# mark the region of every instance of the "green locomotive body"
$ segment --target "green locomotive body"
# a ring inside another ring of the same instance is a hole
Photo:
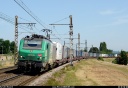
[[[33,35],[30,39],[30,37],[26,37],[22,39],[21,38],[19,49],[18,64],[18,69],[29,71],[32,70],[36,70],[40,71],[45,69],[49,69],[50,66],[53,65],[53,64],[55,60],[55,58],[53,56],[53,51],[52,53],[53,46],[52,42],[50,40],[43,36],[38,36],[37,38],[37,35]]]

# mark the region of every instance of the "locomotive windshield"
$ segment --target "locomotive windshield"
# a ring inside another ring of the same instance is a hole
[[[41,42],[43,41],[39,40],[25,40],[24,43],[23,48],[26,49],[41,49],[42,47]]]

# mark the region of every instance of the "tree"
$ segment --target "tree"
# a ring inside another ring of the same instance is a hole
[[[107,46],[105,42],[101,42],[100,45],[99,49],[101,53],[106,53],[107,51]]]
[[[0,39],[0,54],[2,54],[3,44],[4,40],[2,39]]]
[[[127,53],[125,51],[121,51],[120,55],[114,60],[111,62],[118,64],[127,65],[128,61]]]
[[[98,53],[99,51],[97,47],[91,47],[89,51],[91,53]]]
[[[99,49],[100,53],[105,54],[112,54],[112,50],[108,49],[107,48],[107,44],[105,42],[101,42],[100,45]]]
[[[15,42],[13,40],[10,44],[10,50],[14,55],[14,48]]]
[[[11,44],[9,40],[6,40],[0,39],[0,54],[3,54],[1,53],[6,54],[10,53],[10,50],[13,54],[14,52],[14,46],[15,42],[13,41],[12,40]],[[2,51],[3,51],[3,52],[2,53]]]
[[[128,61],[127,55],[125,51],[121,51],[120,55],[121,57],[120,63],[126,65],[127,65],[127,59]]]
[[[3,50],[4,48],[4,53],[7,54],[10,52],[10,41],[9,40],[5,40],[3,43],[4,45]]]
[[[112,54],[113,50],[107,49],[107,54]]]

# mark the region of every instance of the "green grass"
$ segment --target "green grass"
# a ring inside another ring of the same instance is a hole
[[[1,61],[0,64],[0,69],[3,68],[2,63]]]
[[[79,67],[82,67],[80,66],[71,66],[69,65],[65,67],[59,71],[54,74],[53,75],[47,82],[47,83],[43,85],[45,86],[69,86],[80,85],[81,84],[79,79],[77,79],[77,76],[76,78],[75,73]]]
[[[6,64],[9,63],[11,65],[15,64],[14,63],[14,59],[9,59],[11,60],[1,61],[0,64],[0,69],[7,67]]]
[[[115,58],[104,58],[104,61],[108,62],[112,62]]]
[[[98,57],[97,60],[99,60],[104,61],[104,60],[102,57]]]
[[[85,78],[80,78],[76,76],[76,72],[80,73],[78,72],[85,69],[83,69],[83,68],[92,64],[95,65],[93,64],[103,64],[101,62],[97,63],[97,61],[97,60],[92,59],[88,59],[90,60],[89,62],[86,60],[82,60],[77,62],[73,67],[69,65],[65,67],[59,71],[53,74],[54,75],[50,78],[49,79],[45,84],[42,85],[45,86],[84,86],[88,85],[93,86],[100,86],[97,82],[92,79],[87,77]],[[107,67],[116,69],[120,72],[125,72],[125,74],[128,74],[128,70],[125,66],[121,67],[115,66],[117,65],[113,65],[107,64],[109,65],[105,64],[102,65],[105,67]],[[116,59],[114,58],[104,58],[104,61],[103,63],[106,61],[107,62],[113,63],[112,62],[112,60]],[[82,77],[84,77],[83,75]],[[89,63],[90,62],[92,63]],[[85,72],[86,74],[86,71]]]
[[[128,73],[128,69],[126,68],[125,67],[125,66],[120,68],[120,67],[113,66],[107,65],[108,67],[112,67],[112,68],[120,70],[124,72]],[[105,58],[104,61],[109,62],[111,62],[112,64],[112,61],[116,58]],[[120,64],[115,64],[118,65]],[[115,63],[113,63],[113,64],[114,64]],[[123,65],[122,64],[122,66],[123,66]]]
[[[79,70],[83,70],[83,65],[86,65],[84,66],[89,65],[90,65],[86,60],[82,60],[78,62],[77,63],[77,64],[73,66],[68,65],[68,66],[65,67],[59,71],[54,74],[53,75],[43,86],[74,86],[87,85],[83,83],[85,80],[83,79],[78,78],[75,74],[75,72]],[[92,80],[88,78],[86,78],[86,82],[87,81],[90,81],[92,84],[92,86],[97,86],[98,84]]]
[[[118,66],[109,65],[105,65],[105,64],[103,65],[111,68],[117,69],[124,72],[128,74],[128,70],[125,66],[125,65],[121,65],[124,67],[118,67],[119,64],[116,64]],[[113,64],[115,63],[112,63],[112,61],[116,58],[105,58],[104,61],[109,62]],[[128,65],[126,65],[126,66],[127,66]]]
[[[0,69],[2,66],[0,62],[0,64]]]

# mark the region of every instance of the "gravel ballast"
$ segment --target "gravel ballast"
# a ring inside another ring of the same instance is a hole
[[[50,77],[52,77],[53,74],[58,71],[62,69],[66,66],[70,64],[71,63],[66,63],[68,64],[65,64],[54,69],[50,71],[48,71],[48,72],[43,74],[38,78],[34,80],[30,83],[29,82],[28,86],[41,86],[47,82]],[[72,62],[74,63],[78,62],[76,61]]]

